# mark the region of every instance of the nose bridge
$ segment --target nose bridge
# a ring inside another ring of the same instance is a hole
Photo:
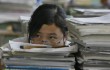
[[[47,43],[48,41],[48,37],[45,35],[42,36],[42,41],[43,43]]]
[[[48,40],[46,36],[43,36],[42,39],[44,41]]]

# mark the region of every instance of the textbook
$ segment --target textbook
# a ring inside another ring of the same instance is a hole
[[[110,68],[110,60],[106,60],[98,59],[90,59],[92,60],[85,61],[84,65],[84,67],[85,65],[84,70],[109,70]]]
[[[72,31],[74,31],[72,27],[76,28],[78,30],[80,38],[80,41],[81,39],[84,44],[85,42],[85,47],[83,51],[82,50],[84,57],[84,64],[85,70],[87,69],[87,70],[91,69],[90,70],[107,70],[105,69],[109,70],[110,68],[110,19],[109,21],[110,14],[107,14],[102,16],[96,17],[78,17],[68,18],[70,19],[69,21],[67,17],[67,21],[70,23],[67,24],[70,32],[74,34],[74,32]],[[99,69],[98,68],[99,66]],[[95,69],[92,69],[93,68]]]
[[[8,58],[10,59],[5,59],[4,63],[5,61],[5,64],[10,65],[23,65],[30,66],[28,65],[37,66],[41,66],[54,67],[71,67],[71,65],[74,65],[74,57],[73,60],[68,60],[70,59],[66,60],[60,60],[61,58],[58,60],[59,59],[55,60],[53,57],[53,60],[49,60],[48,58],[46,59],[39,59],[41,58],[37,59],[32,59],[28,58],[24,57],[26,58],[12,57]]]
[[[83,13],[83,16],[101,16],[107,14],[109,14],[110,13],[110,9],[97,9],[99,8],[95,9],[91,9],[79,8],[75,8],[73,9],[79,12]]]
[[[20,66],[12,65],[8,65],[5,70],[70,70],[68,68],[64,68],[56,67],[45,67],[33,66]]]
[[[65,56],[69,54],[70,53],[77,52],[76,46],[74,46],[68,47],[70,46],[66,47],[56,48],[52,48],[52,47],[48,45],[36,44],[25,43],[21,42],[9,41],[10,47],[11,47],[11,51],[15,53],[35,53],[36,55],[39,54],[46,54],[44,55],[48,54],[53,55],[59,56],[57,55],[62,56],[60,55],[64,56],[65,54]],[[29,46],[27,47],[32,47],[34,47],[29,49],[29,48],[28,49],[26,48],[22,49],[24,48],[21,48],[21,45],[23,47]],[[35,47],[38,46],[37,48]]]
[[[102,51],[98,52],[100,51],[97,51],[97,48],[96,50],[92,51],[94,50],[90,51],[92,50],[88,51],[86,49],[86,52],[84,52],[85,56],[85,60],[93,59],[102,60],[106,60],[110,61],[110,52],[104,51],[100,52]]]
[[[77,17],[67,18],[67,21],[70,21],[77,24],[109,24],[110,22],[109,18],[110,20],[110,14],[105,14],[107,15],[104,15],[96,17]]]
[[[53,70],[68,70],[73,67],[75,63],[75,59],[74,56],[71,56],[70,58],[69,54],[77,51],[73,50],[76,49],[75,46],[71,47],[66,47],[56,48],[52,48],[51,46],[40,44],[34,44],[21,42],[11,41],[10,39],[9,44],[9,46],[11,49],[6,48],[9,50],[5,50],[7,49],[4,50],[8,52],[4,53],[5,55],[7,54],[8,56],[4,56],[4,58],[3,59],[7,69],[31,69],[35,70],[33,69],[37,70],[35,69],[42,70],[50,70],[48,69]],[[33,47],[31,48],[22,48],[27,46],[29,47]],[[3,47],[2,49],[4,49]]]
[[[80,36],[80,39],[85,43],[85,47],[86,47],[93,50],[94,47],[94,50],[101,51],[99,50],[107,51],[105,50],[110,49],[109,47],[110,45],[110,28],[109,30],[110,26],[109,22],[110,24],[109,18],[110,14],[108,14],[98,17],[90,17],[86,18],[88,17],[83,18],[85,17],[81,18],[74,18],[73,16],[73,20],[67,20],[68,21],[71,23],[67,23],[69,24],[69,28],[70,27],[74,26],[79,32]],[[73,21],[71,22],[69,21]],[[75,19],[77,20],[74,20]],[[76,22],[77,21],[79,22]],[[72,30],[71,31],[72,33]]]

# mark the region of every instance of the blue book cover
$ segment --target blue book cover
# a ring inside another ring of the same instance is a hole
[[[14,70],[16,69],[19,70],[68,70],[70,69],[66,68],[61,67],[63,68],[59,67],[48,67],[36,66],[19,66],[7,65],[6,68],[6,70],[10,69],[9,70],[11,69]]]

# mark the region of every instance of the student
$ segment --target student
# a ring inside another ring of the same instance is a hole
[[[54,48],[66,47],[68,45],[70,44],[67,44],[68,40],[67,37],[68,39],[68,29],[66,25],[66,19],[65,21],[66,15],[66,14],[62,8],[56,5],[50,4],[44,4],[40,6],[33,12],[33,13],[29,22],[28,29],[28,41],[29,43],[38,44],[43,44],[50,45]],[[79,48],[78,50],[75,54],[74,52],[75,60],[76,62],[74,66],[75,70],[83,70],[83,62],[80,61],[81,58],[82,60],[82,56]],[[74,46],[73,44],[72,46]]]
[[[68,41],[68,29],[66,25],[66,23],[67,23],[65,19],[66,19],[66,14],[62,8],[56,5],[50,4],[44,4],[40,6],[33,12],[33,13],[29,22],[28,27],[28,41],[27,38],[23,37],[14,39],[13,41],[27,42],[35,44],[43,44],[50,45],[54,48],[68,47],[69,46],[69,47],[73,46],[77,48],[75,49],[77,52],[71,54],[74,55],[75,59],[75,64],[74,66],[75,70],[83,70],[83,62],[82,60],[83,58],[81,54],[80,50],[77,45],[78,44],[72,45],[70,46],[69,44],[71,43]],[[9,48],[10,50],[9,44],[6,44],[1,47],[4,47]]]

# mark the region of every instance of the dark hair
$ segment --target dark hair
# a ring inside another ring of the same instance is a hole
[[[54,24],[61,29],[62,32],[64,36],[65,36],[68,29],[67,30],[66,22],[65,17],[66,19],[66,14],[64,10],[59,6],[52,4],[44,4],[40,6],[33,12],[33,13],[29,22],[28,29],[29,36],[28,40],[30,41],[30,37],[34,35],[35,33],[39,31],[43,24],[45,24],[49,25]]]

